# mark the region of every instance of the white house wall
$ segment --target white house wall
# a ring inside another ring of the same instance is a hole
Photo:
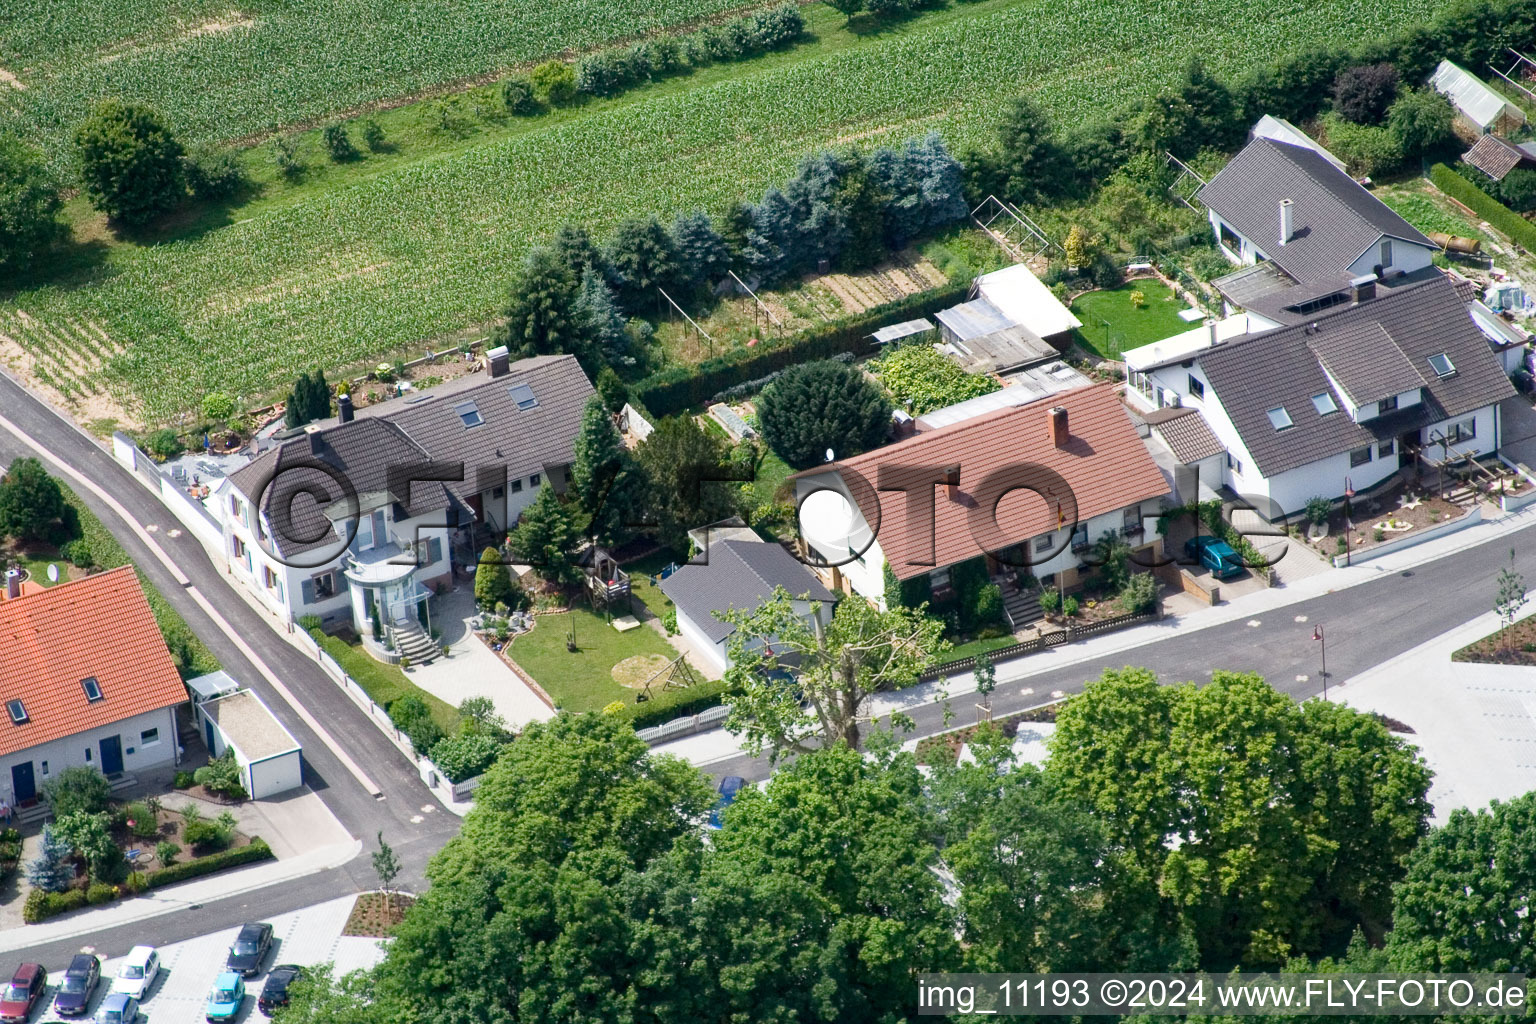
[[[241,759],[237,749],[237,760],[241,760],[246,774],[248,791],[253,799],[263,799],[299,788],[302,784],[302,759],[300,751],[296,750],[257,762],[246,762]]]
[[[1391,241],[1391,263],[1383,267],[1383,273],[1392,274],[1399,272],[1411,273],[1431,265],[1433,250],[1418,244],[1394,238]],[[1380,262],[1380,246],[1383,236],[1362,254],[1346,271],[1352,276],[1357,277],[1373,274],[1376,266]]]
[[[66,767],[84,765],[100,768],[100,741],[115,736],[119,737],[123,756],[123,771],[129,775],[176,763],[177,737],[173,709],[166,708],[136,715],[118,722],[88,730],[9,754],[0,756],[0,794],[12,797],[12,766],[28,761],[32,762],[34,782],[40,794],[44,784]],[[142,735],[151,729],[158,730],[156,741],[145,746]]]
[[[692,647],[705,656],[718,671],[724,673],[728,663],[725,647],[728,640],[717,643],[710,640],[690,617],[680,611],[677,617],[679,631]]]

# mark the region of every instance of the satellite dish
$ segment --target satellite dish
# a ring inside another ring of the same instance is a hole
[[[834,452],[832,448],[827,448],[825,455],[825,462],[831,463],[830,462],[834,461]]]
[[[47,575],[51,583],[56,583],[59,579],[59,570],[57,565],[50,563],[47,569]]]

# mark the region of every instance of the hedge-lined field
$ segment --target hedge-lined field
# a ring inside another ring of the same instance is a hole
[[[370,102],[532,61],[569,49],[578,49],[747,6],[744,0],[517,0],[243,0],[0,0],[0,68],[18,77],[25,91],[0,85],[0,110],[10,109],[29,134],[55,154],[90,104],[101,95],[120,95],[151,102],[165,112],[172,126],[189,142],[237,138]]]
[[[1107,114],[1176,80],[1190,55],[1202,54],[1213,71],[1230,76],[1309,44],[1362,37],[1434,13],[1435,0],[1322,0],[1306,4],[1271,0],[1262,8],[1232,0],[1185,4],[1140,0],[1110,6],[1096,0],[1024,0],[890,38],[873,36],[845,51],[757,68],[748,61],[727,81],[622,103],[380,174],[261,214],[195,238],[145,249],[117,248],[85,287],[43,287],[0,301],[0,332],[17,328],[19,310],[41,325],[80,325],[104,333],[105,366],[89,372],[130,409],[153,421],[192,406],[210,389],[251,395],[287,382],[300,367],[345,363],[495,317],[511,270],[531,243],[571,220],[603,230],[630,214],[724,207],[787,177],[803,154],[829,144],[894,142],[938,128],[952,145],[988,135],[1004,102],[1025,87],[1061,123]]]

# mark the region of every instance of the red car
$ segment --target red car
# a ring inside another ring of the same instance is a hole
[[[35,1006],[42,997],[46,989],[47,972],[41,965],[27,963],[19,966],[9,984],[0,994],[0,1024],[25,1024]]]

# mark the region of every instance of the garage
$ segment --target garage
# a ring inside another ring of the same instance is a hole
[[[255,693],[246,689],[238,689],[200,700],[197,705],[198,724],[212,757],[222,756],[226,750],[232,750],[241,770],[246,790],[253,799],[264,799],[302,787],[302,748]]]

